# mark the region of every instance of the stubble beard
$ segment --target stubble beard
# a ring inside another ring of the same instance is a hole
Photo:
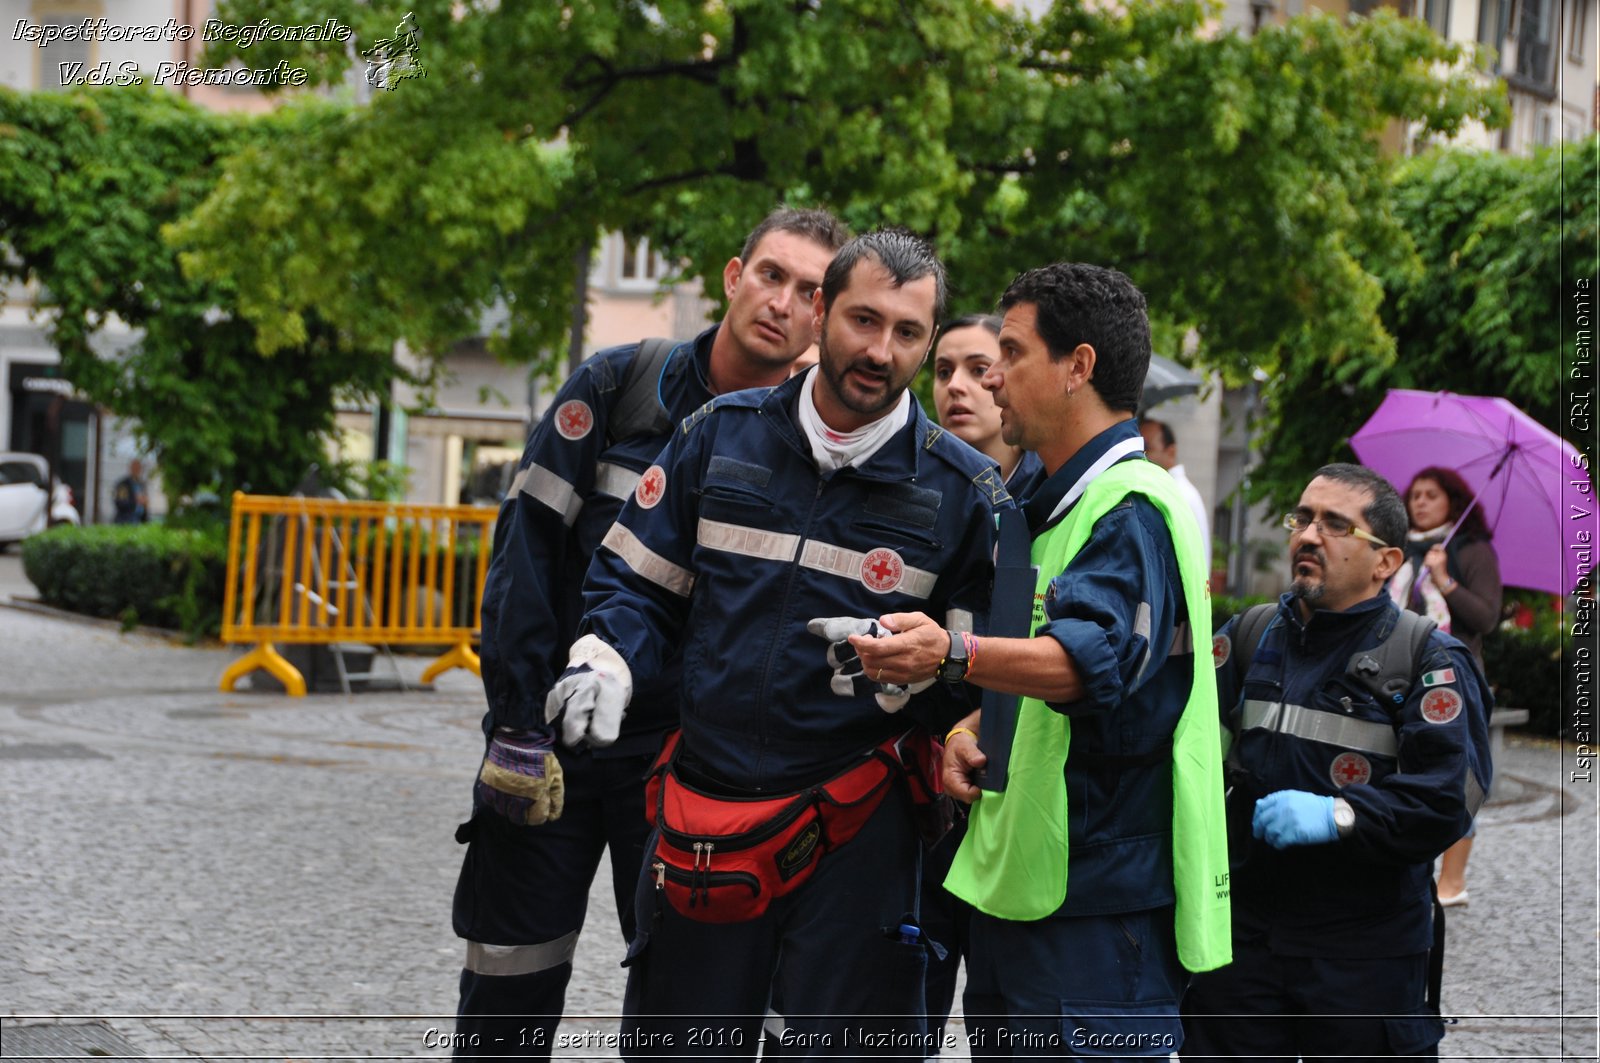
[[[841,370],[832,365],[827,338],[827,319],[825,318],[817,339],[819,359],[818,368],[832,395],[844,408],[856,414],[869,417],[887,410],[898,400],[905,389],[904,385],[897,387],[893,375],[892,362],[886,381],[885,392],[881,398],[871,399],[860,397],[848,388],[844,378],[854,364],[847,365]]]

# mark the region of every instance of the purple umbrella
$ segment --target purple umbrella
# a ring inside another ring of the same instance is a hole
[[[1491,530],[1504,584],[1566,595],[1591,569],[1596,537],[1595,497],[1589,471],[1578,450],[1503,398],[1396,389],[1390,391],[1373,415],[1349,440],[1360,460],[1404,490],[1418,472],[1432,465],[1455,469],[1476,493],[1475,501]]]

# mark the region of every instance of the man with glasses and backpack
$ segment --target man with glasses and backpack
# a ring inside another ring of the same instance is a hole
[[[1487,720],[1492,697],[1469,651],[1425,618],[1396,608],[1383,588],[1400,564],[1408,524],[1405,506],[1389,482],[1363,466],[1335,463],[1319,470],[1287,517],[1293,584],[1276,606],[1258,606],[1235,617],[1214,637],[1213,654],[1225,731],[1233,911],[1233,964],[1196,977],[1184,1001],[1183,1059],[1436,1057],[1443,1030],[1437,1007],[1444,924],[1432,893],[1432,861],[1465,832],[1490,785]]]

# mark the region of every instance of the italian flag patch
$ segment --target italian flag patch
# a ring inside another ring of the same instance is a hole
[[[1420,678],[1425,688],[1455,683],[1456,677],[1453,668],[1447,668],[1426,673]]]

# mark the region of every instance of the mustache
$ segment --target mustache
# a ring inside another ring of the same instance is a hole
[[[1293,561],[1297,562],[1302,559],[1308,559],[1313,561],[1322,566],[1326,567],[1326,560],[1321,551],[1316,548],[1308,546],[1305,546],[1296,551]]]

